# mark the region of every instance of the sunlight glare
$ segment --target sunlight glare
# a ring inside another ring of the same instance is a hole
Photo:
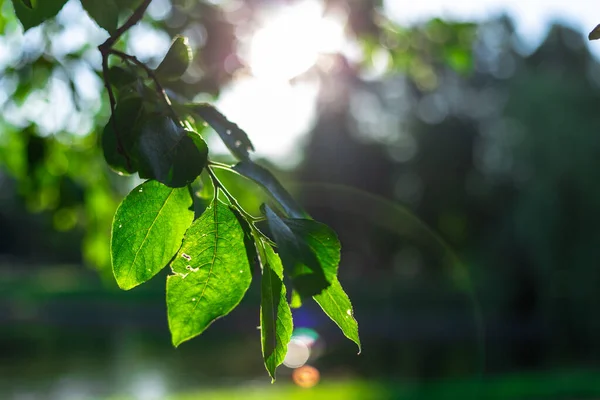
[[[332,15],[324,16],[323,4],[315,0],[304,0],[289,6],[283,7],[268,15],[263,26],[256,31],[251,40],[249,52],[248,62],[253,75],[259,79],[289,80],[305,72],[315,64],[319,54],[330,53],[341,51],[344,44],[344,28],[343,23]]]

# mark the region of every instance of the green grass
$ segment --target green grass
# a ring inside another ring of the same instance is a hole
[[[286,382],[282,382],[271,385],[254,384],[235,387],[204,389],[171,395],[167,400],[194,400],[198,399],[215,400],[301,400],[367,400],[371,399],[426,400],[462,400],[466,399],[481,400],[546,399],[600,399],[600,371],[561,371],[548,373],[526,373],[476,379],[468,379],[428,382],[370,382],[362,381],[324,382],[311,389],[303,389]],[[116,397],[109,400],[130,400],[130,397]]]

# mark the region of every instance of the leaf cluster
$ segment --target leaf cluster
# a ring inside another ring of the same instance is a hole
[[[81,0],[81,4],[95,22],[111,35],[100,47],[103,79],[110,98],[111,116],[103,130],[100,143],[106,163],[120,175],[137,174],[146,181],[133,189],[118,206],[112,225],[110,251],[113,274],[120,288],[128,290],[146,282],[168,267],[171,272],[166,281],[166,300],[169,326],[175,346],[199,335],[216,320],[228,314],[240,303],[251,283],[255,263],[261,266],[261,301],[259,314],[262,349],[266,368],[274,381],[276,369],[284,360],[293,330],[289,293],[293,291],[294,305],[299,307],[302,301],[312,297],[350,340],[360,346],[358,328],[350,301],[337,278],[340,255],[340,244],[335,232],[324,224],[314,221],[294,200],[271,172],[254,162],[249,155],[255,149],[246,133],[209,104],[192,104],[171,99],[163,85],[180,79],[192,61],[192,53],[186,38],[176,35],[168,52],[156,69],[150,68],[135,57],[113,47],[119,38],[142,18],[150,1]],[[264,204],[260,216],[254,216],[245,211],[217,176],[216,169],[225,169],[254,182],[265,190],[271,200],[271,205]],[[67,0],[13,0],[17,16],[27,30],[56,15]],[[207,143],[196,129],[197,121],[204,121],[216,131],[238,163],[231,166],[210,161]],[[205,200],[196,194],[194,187],[200,181],[214,189],[205,210],[199,215],[194,214]],[[119,27],[122,14],[130,15]],[[109,61],[114,57],[120,62],[111,65]]]

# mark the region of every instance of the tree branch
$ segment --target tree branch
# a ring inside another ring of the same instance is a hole
[[[152,0],[144,0],[142,4],[137,8],[126,22],[120,27],[103,43],[98,47],[103,54],[107,49],[109,49],[119,40],[122,35],[141,20],[145,13]]]

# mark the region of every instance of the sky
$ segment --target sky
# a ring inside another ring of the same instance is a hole
[[[593,0],[451,0],[424,0],[420,1],[398,0],[385,0],[384,6],[391,17],[398,22],[413,23],[433,17],[439,17],[457,20],[480,20],[506,13],[514,19],[519,33],[525,42],[533,46],[539,44],[543,39],[549,25],[552,21],[558,21],[569,25],[586,33],[592,30],[600,21],[600,2]],[[596,50],[595,54],[600,56],[600,50]]]

